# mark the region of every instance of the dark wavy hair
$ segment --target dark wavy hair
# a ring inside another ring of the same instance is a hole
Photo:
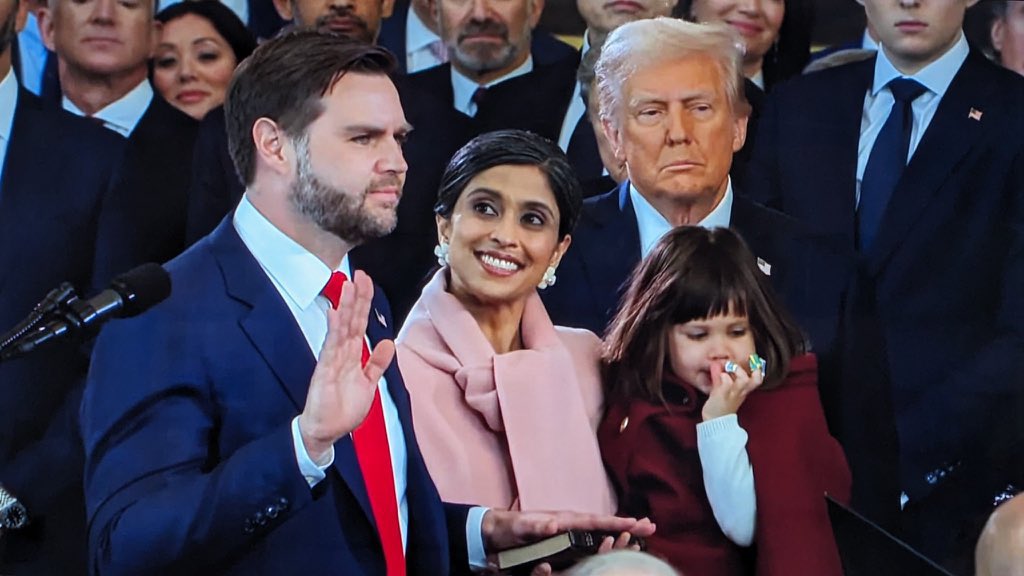
[[[668,357],[668,336],[673,326],[695,320],[731,313],[748,317],[758,354],[768,361],[763,389],[780,385],[787,373],[790,359],[806,351],[805,337],[776,298],[766,277],[757,267],[755,258],[738,234],[727,228],[706,229],[695,226],[682,226],[674,229],[664,236],[633,273],[619,308],[609,327],[605,340],[604,369],[606,397],[611,400],[645,399],[663,400],[662,385]]]
[[[219,35],[226,41],[234,53],[237,63],[240,63],[256,49],[256,39],[234,12],[218,0],[184,0],[168,7],[157,13],[154,18],[163,24],[173,21],[187,15],[192,14],[203,18],[210,22]]]
[[[559,147],[549,140],[533,133],[521,130],[499,130],[478,136],[459,149],[451,159],[442,177],[434,212],[446,219],[450,217],[458,200],[471,180],[481,173],[491,168],[506,165],[536,166],[544,175],[555,198],[559,211],[559,237],[563,238],[573,230],[582,208],[582,189],[578,179],[565,154]]]

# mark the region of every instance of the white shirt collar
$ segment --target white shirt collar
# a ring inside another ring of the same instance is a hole
[[[19,84],[15,75],[12,67],[0,83],[0,139],[5,143],[9,142],[10,140],[17,101]]]
[[[429,47],[433,42],[439,40],[439,36],[430,30],[410,5],[408,9],[406,28],[406,52],[411,53],[417,50]]]
[[[332,271],[318,258],[285,234],[262,215],[250,202],[244,194],[233,216],[233,223],[242,240],[267,274],[286,296],[302,310],[312,305],[330,278]],[[347,254],[338,268],[351,278]]]
[[[673,228],[666,218],[653,207],[630,182],[629,191],[637,221],[640,239],[642,257],[646,257],[658,241]],[[725,193],[720,201],[707,216],[696,225],[706,228],[729,227],[733,202],[733,188],[729,177]]]
[[[956,74],[968,57],[969,51],[969,46],[962,31],[955,45],[939,58],[911,76],[907,76],[898,71],[888,58],[884,46],[878,52],[875,67],[871,95],[876,96],[892,80],[896,78],[911,78],[919,82],[931,92],[941,97],[948,88]]]
[[[587,54],[591,47],[589,40],[589,29],[585,29],[583,35],[581,50],[580,55],[581,53],[581,58]]]
[[[533,71],[533,62],[531,54],[523,64],[503,76],[483,85],[479,84],[457,71],[453,65],[451,69],[451,79],[454,97],[453,106],[460,112],[469,116],[475,116],[476,106],[472,101],[472,97],[478,87],[483,87],[487,88],[513,78],[527,74]]]
[[[142,82],[122,97],[96,112],[93,117],[103,120],[105,127],[127,138],[129,137],[148,108],[154,95],[153,90],[148,80],[144,79]],[[61,100],[64,109],[79,116],[87,115],[65,96]]]

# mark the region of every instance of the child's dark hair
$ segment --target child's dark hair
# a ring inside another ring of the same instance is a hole
[[[661,401],[664,371],[666,367],[668,335],[673,326],[695,320],[731,313],[748,316],[758,354],[767,360],[768,368],[763,388],[777,386],[784,380],[791,358],[806,351],[803,334],[777,300],[766,277],[758,268],[755,257],[736,233],[726,228],[707,229],[693,226],[677,227],[665,235],[633,273],[623,299],[606,335],[604,358],[606,395],[610,401],[637,398]]]

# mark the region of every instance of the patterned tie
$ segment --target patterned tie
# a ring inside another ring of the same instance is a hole
[[[898,78],[891,81],[886,85],[894,96],[894,104],[871,150],[862,180],[857,216],[858,248],[863,252],[870,249],[884,215],[886,208],[906,166],[913,123],[912,102],[927,90],[924,86],[912,79]]]
[[[406,576],[406,566],[399,522],[399,516],[391,458],[380,394],[378,390],[365,420],[351,434],[383,548],[387,569],[386,576]],[[342,272],[333,272],[322,293],[335,309],[339,304],[343,285],[348,277]],[[364,336],[362,351],[362,361],[364,366],[371,354]]]

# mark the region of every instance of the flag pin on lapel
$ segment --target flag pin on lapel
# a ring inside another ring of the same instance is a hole
[[[767,262],[758,256],[757,261],[757,266],[765,275],[770,276],[771,274],[771,268],[772,268],[771,264]]]
[[[386,328],[387,324],[384,316],[375,308],[374,311],[375,314],[377,319],[382,326]]]
[[[977,109],[972,107],[969,112],[968,117],[969,118],[976,121],[980,121],[982,118],[983,112]]]

